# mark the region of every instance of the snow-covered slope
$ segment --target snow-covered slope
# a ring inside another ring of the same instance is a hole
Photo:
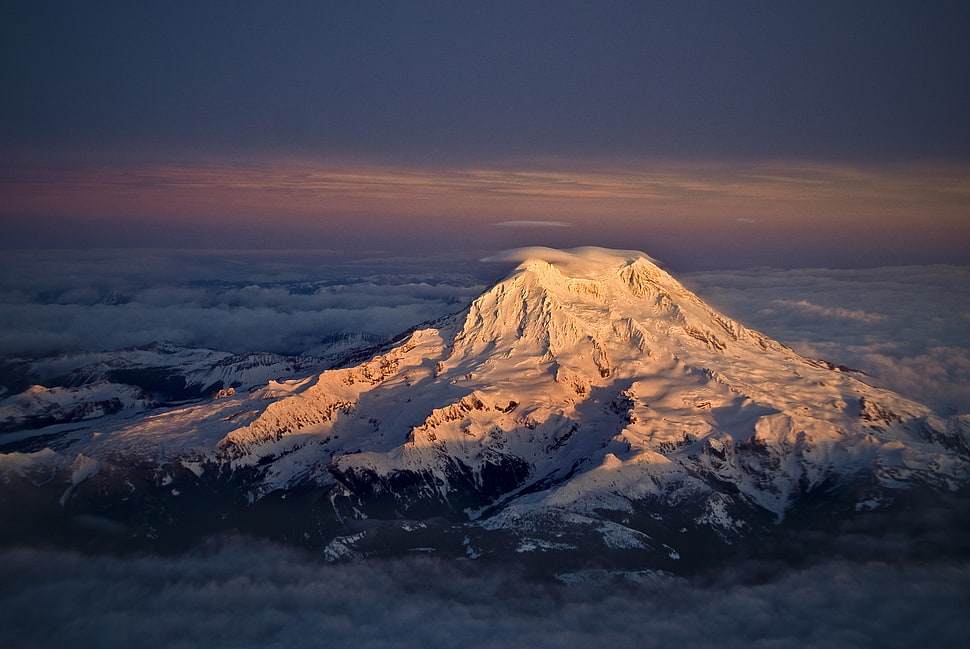
[[[143,347],[100,352],[71,353],[36,359],[5,359],[0,369],[0,428],[0,433],[25,429],[35,429],[55,424],[87,421],[107,415],[121,414],[131,416],[169,404],[207,399],[228,390],[247,392],[274,379],[302,376],[330,367],[352,352],[381,342],[364,334],[332,337],[321,349],[323,356],[288,356],[265,353],[234,354],[202,348],[185,348],[163,340]]]
[[[316,493],[308,528],[327,545],[328,557],[379,551],[389,529],[442,549],[456,538],[471,557],[499,546],[522,552],[615,551],[662,557],[672,563],[702,539],[730,542],[782,522],[822,498],[846,513],[890,506],[898,495],[916,489],[947,493],[964,489],[970,478],[970,418],[940,419],[922,405],[869,385],[828,363],[808,359],[714,311],[642,253],[584,248],[565,251],[530,249],[519,253],[525,261],[463,312],[420,328],[364,363],[297,380],[273,382],[256,391],[165,412],[61,441],[63,454],[119,464],[119,456],[154,458],[155,485],[222,481],[244,491],[248,502],[268,502],[290,493]],[[0,465],[3,475],[26,475],[32,460],[26,456]],[[451,521],[451,541],[427,535],[429,521]],[[350,520],[386,520],[382,533],[360,531]],[[66,488],[78,493],[74,471]],[[49,452],[36,462],[52,462]]]

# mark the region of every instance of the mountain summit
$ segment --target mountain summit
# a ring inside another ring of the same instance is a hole
[[[965,491],[970,475],[970,417],[941,419],[922,405],[867,384],[830,363],[803,358],[790,349],[716,312],[642,253],[585,248],[562,251],[534,247],[504,255],[523,260],[515,270],[459,313],[417,329],[363,363],[159,413],[59,440],[58,451],[0,456],[0,469],[8,482],[24,483],[43,464],[61,475],[59,507],[77,513],[114,512],[110,494],[122,477],[137,486],[127,501],[146,499],[163,512],[170,535],[204,502],[240,527],[258,511],[269,512],[252,526],[262,533],[319,543],[330,557],[382,554],[416,547],[472,556],[510,552],[565,557],[619,557],[623,562],[677,570],[679,563],[795,525],[817,525],[904,506],[916,495]],[[144,522],[159,535],[160,521]]]

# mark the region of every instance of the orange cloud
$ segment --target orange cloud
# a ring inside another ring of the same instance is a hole
[[[297,222],[325,218],[419,219],[423,222],[459,220],[481,224],[512,221],[568,221],[579,226],[590,219],[622,228],[660,223],[681,229],[689,225],[718,227],[755,222],[759,228],[837,227],[851,231],[876,227],[910,227],[913,222],[966,231],[970,201],[970,168],[958,166],[867,167],[790,163],[738,164],[682,164],[644,161],[582,165],[535,161],[489,167],[432,168],[282,160],[253,163],[82,165],[60,167],[12,166],[0,167],[0,193],[3,217],[57,214],[88,218],[164,219],[171,223],[200,218],[212,220],[266,218]]]

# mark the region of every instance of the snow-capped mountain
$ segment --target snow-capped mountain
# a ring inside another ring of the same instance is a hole
[[[205,508],[215,507],[227,524],[318,544],[331,557],[385,553],[417,547],[470,556],[507,552],[600,558],[675,569],[683,557],[694,561],[712,549],[769,533],[822,508],[826,520],[894,507],[913,493],[949,494],[965,491],[970,480],[970,417],[938,418],[927,407],[867,384],[832,363],[812,360],[714,311],[642,253],[584,248],[565,251],[530,249],[517,269],[460,313],[420,327],[362,363],[158,412],[139,420],[109,421],[97,429],[36,431],[57,438],[56,450],[0,455],[0,473],[11,494],[27,492],[41,474],[59,510],[100,516],[132,527],[125,534],[175,534],[180,525],[197,531]],[[209,520],[204,531],[220,529]]]
[[[301,376],[329,368],[354,352],[375,346],[383,340],[370,334],[334,335],[323,341],[316,356],[290,356],[267,353],[236,354],[208,349],[183,347],[163,340],[143,347],[100,352],[71,353],[35,359],[5,359],[0,366],[0,433],[87,420],[120,413],[132,415],[175,403],[206,399],[230,390],[248,392],[275,379]]]

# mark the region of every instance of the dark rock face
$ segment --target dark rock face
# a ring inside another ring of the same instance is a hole
[[[902,552],[908,557],[970,557],[970,490],[943,494],[926,487],[903,490],[889,490],[862,476],[854,482],[834,480],[802,493],[781,523],[771,513],[747,502],[733,485],[713,479],[708,481],[736,526],[728,530],[703,523],[711,495],[685,485],[670,485],[666,496],[637,499],[626,512],[604,509],[582,518],[552,509],[514,525],[491,525],[489,512],[475,520],[469,516],[492,504],[494,514],[503,511],[493,503],[529,482],[530,468],[519,459],[492,464],[480,475],[457,463],[451,464],[447,493],[431,472],[400,472],[389,477],[365,472],[332,470],[338,482],[325,486],[306,485],[270,493],[253,502],[246,495],[260,480],[260,469],[231,470],[213,464],[199,475],[176,464],[163,467],[102,464],[94,475],[75,483],[76,466],[19,474],[5,473],[0,495],[0,545],[40,544],[88,550],[173,552],[187,549],[211,535],[238,531],[315,549],[334,560],[373,556],[394,556],[418,549],[449,557],[525,561],[539,572],[602,568],[638,570],[651,568],[685,575],[705,570],[732,558],[754,558],[795,563],[822,556],[891,560]]]

